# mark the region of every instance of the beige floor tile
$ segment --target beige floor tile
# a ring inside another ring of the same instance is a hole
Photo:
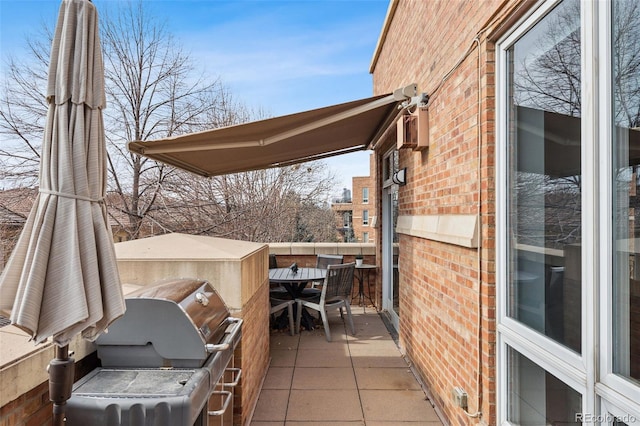
[[[407,363],[402,357],[398,356],[394,357],[386,356],[353,356],[351,359],[353,366],[357,368],[364,368],[368,367],[373,368],[407,368]]]
[[[329,328],[331,336],[331,342],[340,341],[347,341],[347,330],[345,330],[345,326],[339,318],[329,322]],[[320,337],[326,341],[325,331],[322,323],[319,323],[314,330],[309,331],[309,333],[313,333],[315,337],[316,336]],[[351,335],[351,329],[348,330],[349,335]],[[302,341],[306,336],[301,336]]]
[[[299,349],[322,348],[330,348],[332,344],[341,343],[347,343],[348,341],[347,336],[344,330],[333,327],[331,330],[331,341],[327,341],[323,328],[307,332],[303,332],[300,339]]]
[[[381,324],[358,324],[354,324],[356,333],[355,334],[356,337],[375,337],[384,339],[388,340],[392,340],[391,336],[385,326]]]
[[[282,332],[272,332],[270,341],[272,361],[259,398],[251,426],[364,426],[366,418],[366,426],[442,426],[405,361],[379,315],[372,310],[352,306],[357,336],[350,336],[337,310],[328,312],[333,342],[327,342],[322,325],[311,331],[304,330],[292,337]]]
[[[401,425],[404,426],[442,426],[442,423],[439,419],[434,421],[418,421],[414,422],[410,421],[402,421]],[[399,423],[396,421],[367,421],[366,424],[368,426],[398,426]],[[286,424],[289,425],[289,423]]]
[[[346,368],[296,368],[293,376],[292,389],[356,389],[356,383],[354,373],[352,367]]]
[[[334,326],[330,329],[331,337],[331,341],[327,341],[324,329],[315,330],[308,332],[304,332],[300,339],[299,349],[306,349],[310,345],[323,345],[327,347],[334,343],[348,343],[347,335],[342,328],[339,329]]]
[[[392,341],[369,339],[367,340],[350,341],[349,346],[350,353],[354,367],[396,367],[400,368],[408,366],[394,342]]]
[[[300,345],[299,349],[312,350],[344,350],[348,342],[347,338],[343,335],[336,338],[336,336],[332,335],[332,341],[327,341],[323,334],[322,338],[317,338],[309,339],[305,338],[301,339]]]
[[[263,389],[260,393],[260,395],[251,421],[281,421],[285,419],[287,410],[289,395],[289,390],[277,390]]]
[[[373,421],[393,421],[397,424],[402,421],[425,422],[433,422],[439,420],[431,404],[425,398],[423,391],[403,390],[361,390],[360,395],[366,422]]]
[[[348,346],[343,346],[340,348],[331,350],[299,349],[295,367],[351,367],[351,360],[349,356]]]
[[[270,349],[297,349],[299,344],[300,337],[299,333],[293,336],[287,333],[277,332],[271,332],[270,339]]]
[[[297,350],[285,349],[271,349],[271,367],[292,367],[295,365],[297,354]]]
[[[368,335],[363,334],[349,335],[348,338],[349,343],[355,343],[363,341],[375,341],[373,340],[381,341],[385,341],[394,342],[392,338],[387,332],[383,333],[372,333]]]
[[[360,321],[375,323],[379,322],[382,323],[380,315],[374,310],[368,307],[365,311],[362,306],[356,306],[356,309],[352,309],[352,312],[355,322]]]
[[[359,421],[363,420],[362,410],[358,394],[358,390],[292,390],[286,417],[287,421],[332,421],[331,425],[335,421]]]
[[[326,341],[324,329],[321,325],[313,330],[302,330],[300,333],[300,337],[301,341],[307,340],[311,340]],[[336,334],[340,331],[336,328]]]
[[[361,338],[359,339],[349,341],[349,348],[352,356],[360,354],[364,355],[381,354],[388,356],[402,356],[396,344],[392,339]]]
[[[358,308],[352,310],[352,316],[354,320],[354,324],[359,325],[369,325],[375,327],[385,327],[383,322],[380,316],[376,313],[359,314],[359,310],[363,308],[358,307]]]
[[[376,389],[381,390],[385,389],[394,390],[421,390],[420,386],[415,377],[409,368],[356,368],[355,371],[358,389]]]
[[[273,367],[269,368],[263,385],[263,389],[290,389],[291,387],[294,368],[293,367]]]
[[[366,424],[362,421],[354,421],[344,422],[328,421],[327,423],[315,422],[317,421],[311,422],[312,421],[306,422],[294,422],[288,421],[285,426],[325,426],[323,425],[332,426],[363,426]]]

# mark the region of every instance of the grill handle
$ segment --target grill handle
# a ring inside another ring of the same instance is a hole
[[[229,349],[230,345],[229,343],[223,343],[219,344],[206,344],[205,346],[205,350],[209,353],[217,352],[222,351]]]
[[[210,395],[222,395],[226,396],[224,402],[222,406],[223,407],[218,410],[208,411],[208,415],[211,416],[220,416],[224,414],[227,409],[230,402],[232,400],[233,394],[231,391],[227,391],[221,390],[223,391],[212,391]]]
[[[241,331],[242,319],[237,318],[233,317],[228,317],[227,322],[231,323],[231,329],[228,334],[229,334],[224,343],[216,344],[205,344],[205,350],[210,353],[227,350],[230,346],[230,342],[234,341],[237,333]]]
[[[242,370],[239,368],[228,368],[224,371],[229,372],[231,372],[234,376],[235,381],[228,383],[223,383],[224,388],[225,387],[234,387],[238,385],[242,374]]]

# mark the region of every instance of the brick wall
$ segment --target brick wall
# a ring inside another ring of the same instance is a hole
[[[429,94],[429,133],[430,147],[423,152],[400,149],[400,167],[407,167],[407,185],[399,188],[399,215],[480,215],[481,249],[472,249],[404,235],[400,235],[400,343],[428,387],[438,408],[452,424],[476,424],[479,420],[469,418],[451,402],[452,387],[460,386],[468,392],[469,412],[482,411],[481,424],[496,424],[495,352],[495,315],[494,134],[494,46],[482,35],[478,46],[473,40],[487,22],[515,5],[516,1],[425,1],[409,0],[399,2],[373,71],[374,93],[386,93],[415,81],[420,91]],[[376,151],[380,156],[395,145],[395,134]]]
[[[242,368],[242,378],[239,385],[235,390],[234,401],[234,425],[244,425],[251,414],[257,401],[262,382],[268,368],[269,360],[269,312],[268,293],[269,285],[267,280],[244,306],[241,315],[244,321],[241,341],[234,354],[234,362],[236,367]]]
[[[0,426],[48,426],[52,424],[52,404],[49,398],[49,382],[45,381],[7,404],[0,408]],[[80,379],[98,366],[98,361],[96,353],[92,352],[81,360],[76,360],[74,374],[74,382]],[[3,390],[0,383],[0,391]]]
[[[48,382],[45,382],[4,406],[2,408],[0,412],[0,426],[30,426],[51,425],[52,407],[49,399]]]

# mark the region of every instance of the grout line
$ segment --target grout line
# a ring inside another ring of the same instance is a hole
[[[352,355],[351,350],[351,340],[348,333],[346,321],[343,318],[343,323],[347,339],[347,348],[351,365],[352,372],[354,379],[358,396],[359,404],[360,404],[362,424],[366,426],[366,419],[365,419],[363,403],[357,376],[356,373]],[[357,341],[354,338],[353,342]],[[355,337],[354,335],[350,337]],[[354,327],[355,329],[355,322]]]
[[[293,335],[297,337],[297,344],[295,348],[296,352],[293,365],[291,378],[290,380],[288,392],[287,401],[283,422],[286,425],[288,414],[289,406],[290,404],[293,385],[293,381],[295,376],[300,347],[301,333],[299,330],[298,333]]]

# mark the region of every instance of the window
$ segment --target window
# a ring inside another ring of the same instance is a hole
[[[369,211],[367,210],[363,210],[362,215],[362,222],[363,226],[368,226],[369,224]]]
[[[607,424],[622,424],[640,417],[640,196],[640,9],[638,0],[598,1],[550,0],[541,2],[496,44],[497,196],[497,264],[505,265],[497,269],[499,389],[498,394],[499,424],[509,421],[518,424],[592,423],[589,418],[610,418]]]
[[[351,228],[352,218],[352,212],[350,211],[346,211],[348,212],[343,212],[342,216],[343,220],[343,228]]]
[[[508,225],[511,238],[509,242],[509,299],[508,314],[513,318],[579,352],[581,323],[580,252],[581,235],[580,92],[580,12],[578,0],[564,0],[507,50],[507,62],[509,67],[507,93],[509,105],[508,122]],[[561,63],[568,64],[565,70],[557,66]]]
[[[512,402],[508,408],[508,419],[512,424],[531,425],[577,424],[577,416],[583,413],[581,395],[556,377],[510,347],[508,351],[509,362],[511,366],[508,384],[508,392]]]
[[[367,243],[369,242],[369,232],[363,232],[362,237],[362,242]]]
[[[399,171],[399,154],[398,150],[394,149],[386,153],[383,158],[382,170],[383,182],[383,187],[385,188],[393,185],[392,179],[395,172]]]
[[[640,195],[638,188],[640,181],[640,98],[640,55],[637,50],[640,46],[640,6],[637,1],[615,1],[612,10],[612,74],[614,82],[611,95],[612,115],[611,125],[613,160],[611,180],[613,229],[612,252],[613,276],[611,291],[612,297],[612,372],[640,385]]]
[[[369,202],[369,189],[368,187],[364,187],[363,189],[362,187],[362,203],[364,204],[368,204]]]

